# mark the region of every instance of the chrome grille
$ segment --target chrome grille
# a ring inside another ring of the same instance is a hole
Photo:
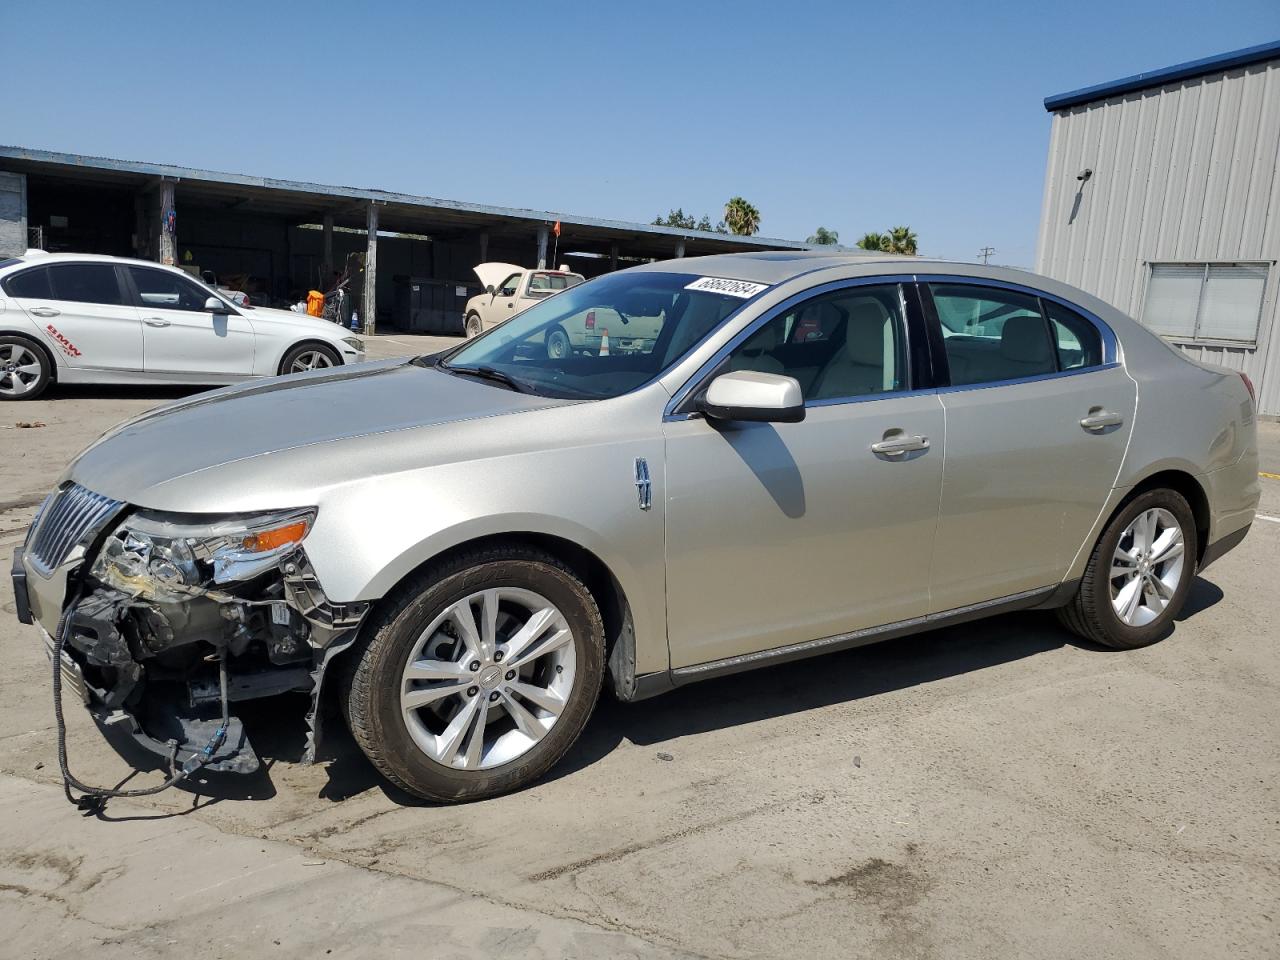
[[[77,484],[72,484],[56,494],[41,512],[26,551],[27,556],[38,571],[47,576],[67,559],[73,549],[98,531],[124,507],[123,503],[88,490]]]

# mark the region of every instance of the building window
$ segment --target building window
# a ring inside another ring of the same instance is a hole
[[[1141,321],[1152,330],[1166,337],[1194,340],[1219,340],[1252,344],[1256,342],[1268,268],[1267,264],[1152,264]]]

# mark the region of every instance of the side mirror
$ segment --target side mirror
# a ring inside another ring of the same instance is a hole
[[[699,408],[710,420],[765,422],[799,422],[805,419],[804,401],[799,382],[793,377],[753,371],[737,371],[720,375],[714,379],[699,403]]]
[[[219,298],[215,297],[208,297],[204,305],[205,310],[215,315],[229,315],[234,311],[223,301]]]
[[[491,284],[485,286],[485,291],[486,293],[491,296],[495,294],[495,287]]]

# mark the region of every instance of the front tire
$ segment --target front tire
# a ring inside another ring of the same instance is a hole
[[[527,786],[548,771],[577,740],[598,699],[604,672],[604,631],[597,604],[579,578],[557,558],[529,548],[512,546],[471,551],[417,576],[397,590],[366,629],[364,645],[353,654],[345,679],[344,699],[352,735],[381,774],[404,790],[431,801],[450,802],[487,798]]]
[[[465,336],[469,339],[477,337],[483,332],[482,327],[482,323],[479,315],[472,313],[466,318],[465,329]]]
[[[1087,639],[1115,649],[1133,649],[1149,645],[1166,636],[1184,603],[1195,575],[1198,552],[1198,535],[1192,510],[1184,497],[1171,489],[1157,489],[1141,494],[1121,509],[1105,528],[1089,560],[1076,595],[1066,607],[1059,609],[1059,619],[1069,630]]]
[[[0,401],[25,401],[37,399],[46,389],[51,381],[53,372],[51,362],[44,350],[28,338],[18,335],[0,335]]]
[[[285,375],[340,366],[342,362],[338,354],[333,348],[320,344],[304,344],[293,347],[286,355],[281,364],[280,372]]]

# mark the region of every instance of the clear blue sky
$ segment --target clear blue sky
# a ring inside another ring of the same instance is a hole
[[[5,91],[0,96],[0,143],[263,175],[397,190],[455,199],[647,221],[673,207],[718,218],[725,199],[739,193],[761,209],[763,235],[802,239],[822,223],[851,243],[865,231],[905,223],[917,230],[923,253],[973,260],[980,245],[994,245],[998,262],[1032,265],[1049,129],[1044,96],[1280,38],[1279,0],[1106,0],[983,2],[555,3],[525,5],[490,3],[68,3],[51,0],[8,0],[3,18]]]

